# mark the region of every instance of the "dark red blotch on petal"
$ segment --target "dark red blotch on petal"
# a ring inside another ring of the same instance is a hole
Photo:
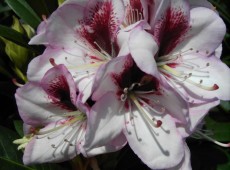
[[[138,83],[141,85],[139,86],[134,86],[133,91],[147,91],[156,90],[156,92],[159,88],[159,81],[154,77],[145,73],[139,69],[135,62],[133,61],[131,57],[128,57],[123,67],[124,68],[122,72],[118,74],[112,74],[112,78],[114,82],[121,90],[121,94],[123,93],[123,89],[131,87],[133,83]]]
[[[81,27],[78,31],[79,34],[93,47],[99,50],[99,52],[101,47],[104,51],[105,51],[112,56],[114,39],[116,32],[118,29],[118,22],[119,22],[114,11],[112,2],[106,1],[108,2],[98,2],[96,6],[94,8],[90,9],[90,16],[86,17],[85,19],[80,21]],[[98,45],[95,44],[96,41]],[[98,46],[99,44],[100,48]]]
[[[74,104],[72,103],[70,95],[70,91],[66,78],[62,75],[56,77],[50,82],[49,83],[49,87],[46,91],[53,104],[61,108],[66,110],[73,111],[77,110]]]
[[[160,56],[166,55],[167,54],[171,52],[184,38],[190,27],[189,26],[189,19],[187,15],[180,9],[174,9],[168,8],[162,19],[157,22],[154,29],[154,35],[156,38],[160,46],[159,55]]]

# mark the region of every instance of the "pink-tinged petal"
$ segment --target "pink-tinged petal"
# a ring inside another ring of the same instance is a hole
[[[78,138],[79,130],[78,132],[78,127],[73,128],[70,126],[63,127],[57,130],[53,129],[57,127],[57,122],[50,124],[44,128],[39,131],[40,135],[38,135],[34,136],[32,140],[30,141],[26,147],[24,152],[23,159],[24,164],[28,165],[29,164],[33,164],[49,162],[60,162],[74,158],[77,154],[77,141],[81,139]],[[41,133],[45,133],[50,130],[54,130],[54,131],[44,135]]]
[[[160,112],[170,114],[175,120],[175,121],[179,122],[185,126],[187,126],[187,119],[189,115],[188,109],[189,107],[188,103],[172,88],[166,84],[162,85],[162,83],[160,87],[161,91],[158,93],[153,93],[141,95],[139,97],[143,98],[143,99],[146,103],[160,111]],[[157,108],[156,104],[157,104],[159,108]]]
[[[47,25],[46,34],[49,44],[54,47],[63,47],[68,49],[69,48],[73,48],[77,46],[75,42],[76,38],[77,40],[77,35],[76,30],[78,26],[79,28],[79,24],[78,22],[83,18],[85,7],[87,3],[87,1],[66,1],[63,5],[56,10],[49,18],[47,22]]]
[[[119,135],[114,139],[108,143],[104,146],[98,147],[87,149],[87,151],[83,150],[81,152],[84,156],[89,157],[87,156],[92,156],[101,154],[105,153],[114,152],[119,150],[123,148],[127,143],[127,141],[123,133],[119,133],[121,134]]]
[[[204,55],[205,56],[209,55],[215,51],[216,49],[221,43],[225,34],[226,30],[225,24],[224,23],[222,19],[213,11],[207,8],[202,7],[199,7],[191,9],[190,14],[190,23],[191,27],[186,35],[186,38],[172,51],[174,52],[183,51],[181,52],[186,51],[192,48],[194,50]]]
[[[46,31],[47,23],[48,22],[44,21],[40,23],[37,29],[37,35],[36,35],[33,37],[32,38],[29,43],[30,45],[37,44],[41,44],[48,45],[48,41],[46,35]]]
[[[161,18],[158,19],[154,25],[152,25],[153,30],[153,34],[159,44],[159,56],[165,55],[169,53],[174,50],[174,48],[182,42],[186,37],[186,33],[188,32],[189,28],[189,6],[187,2],[185,1],[180,0],[180,1],[173,0],[172,2],[171,0],[171,6],[166,9],[162,15]]]
[[[170,8],[171,4],[170,1],[166,0],[148,0],[148,6],[143,5],[143,10],[146,17],[148,12],[148,18],[147,20],[150,24],[152,28],[154,28],[156,24],[160,21],[165,14],[168,8]],[[152,31],[154,31],[153,29]]]
[[[211,3],[206,0],[198,0],[200,1],[194,0],[189,0],[189,3],[191,8],[200,7],[204,7],[214,10],[215,8]]]
[[[21,117],[26,124],[31,125],[38,126],[45,125],[48,123],[52,122],[57,119],[56,115],[64,114],[65,113],[69,111],[62,109],[61,108],[57,106],[51,103],[51,102],[47,94],[42,88],[39,83],[37,83],[32,82],[26,84],[22,87],[18,89],[15,95],[19,113]]]
[[[97,101],[98,99],[108,92],[115,92],[115,94],[118,90],[118,88],[114,82],[113,82],[111,74],[113,74],[111,73],[117,74],[121,73],[124,68],[125,70],[126,65],[128,65],[129,56],[122,56],[113,59],[107,63],[101,66],[97,72],[95,76],[95,81],[94,81],[92,98]]]
[[[61,64],[54,67],[47,71],[41,81],[41,85],[49,97],[53,104],[58,106],[63,109],[72,111],[76,110],[76,105],[75,107],[77,96],[77,90],[72,76],[64,65]]]
[[[129,122],[126,123],[126,127],[128,130],[124,129],[124,134],[125,134],[129,144],[132,149],[143,162],[152,169],[158,169],[169,168],[175,166],[180,163],[184,156],[183,141],[178,131],[172,118],[168,115],[161,117],[156,116],[157,120],[161,120],[163,122],[162,126],[157,128],[150,125],[145,120],[140,112],[133,111],[134,116],[133,123]]]
[[[117,33],[117,37],[116,41],[119,48],[120,48],[119,51],[118,56],[122,56],[127,55],[130,51],[129,47],[130,35],[134,29],[138,29],[142,28],[144,30],[150,30],[151,27],[150,26],[146,21],[142,20],[140,21],[139,21],[122,29]]]
[[[191,164],[191,160],[190,151],[187,145],[185,143],[184,145],[185,153],[184,157],[180,163],[176,166],[172,168],[166,169],[164,170],[192,170]]]
[[[218,105],[221,102],[217,99],[210,99],[212,100],[208,100],[198,103],[190,103],[189,108],[189,114],[188,121],[186,126],[179,124],[178,125],[178,129],[183,137],[187,137],[193,133],[196,129],[198,125],[199,126],[203,119],[208,113],[210,109]]]
[[[205,57],[201,55],[188,55],[183,57],[185,62],[187,61],[194,66],[196,66],[194,70],[188,69],[188,70],[180,68],[185,72],[188,73],[192,73],[191,77],[187,78],[189,79],[184,82],[185,89],[186,88],[190,91],[198,95],[201,99],[204,98],[213,98],[217,97],[221,100],[229,100],[230,98],[230,70],[227,65],[224,64],[221,60],[214,56]]]
[[[221,57],[223,48],[222,47],[222,43],[215,51],[214,55],[218,58],[220,58]]]
[[[73,68],[77,68],[77,66],[81,65],[85,63],[84,58],[85,60],[85,53],[78,49],[76,49],[69,51],[65,51],[64,49],[56,48],[55,49],[48,47],[44,52],[43,54],[35,58],[30,62],[28,67],[27,74],[29,81],[40,81],[44,75],[49,69],[53,67],[53,64],[64,64],[67,68],[69,67],[73,69],[70,69],[69,70],[72,74],[73,76],[76,71],[77,70]],[[50,62],[52,59],[54,63]]]
[[[110,146],[108,145],[109,143],[111,148],[114,144],[114,146],[119,145],[123,146],[124,145],[124,141],[122,135],[121,137],[121,141],[123,141],[123,142],[116,141],[116,138],[121,135],[120,134],[122,131],[123,126],[124,122],[124,116],[122,103],[117,99],[116,95],[112,92],[106,94],[98,101],[95,104],[91,109],[91,111],[89,114],[85,139],[86,139],[84,147],[88,156],[94,153],[93,151],[90,151],[95,148],[99,148],[103,146]]]
[[[144,72],[151,75],[158,77],[158,73],[156,64],[154,56],[155,56],[158,50],[158,46],[151,34],[147,33],[146,31],[141,28],[137,28],[131,32],[130,37],[129,44],[128,42],[130,52],[132,57],[139,68]]]
[[[85,103],[89,97],[90,97],[92,93],[92,89],[94,81],[94,75],[93,75],[86,77],[79,81],[78,86],[77,86],[79,91],[79,95],[81,95],[81,102]]]

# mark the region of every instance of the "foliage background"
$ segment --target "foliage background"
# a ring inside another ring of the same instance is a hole
[[[46,164],[30,166],[24,166],[22,162],[22,152],[17,150],[17,146],[11,143],[14,139],[20,138],[23,134],[22,129],[22,122],[19,116],[14,96],[15,91],[18,87],[12,82],[15,80],[23,85],[26,81],[26,72],[28,64],[34,57],[42,53],[45,47],[41,46],[29,46],[28,41],[34,33],[30,27],[35,30],[42,19],[42,15],[49,16],[58,6],[64,0],[0,0],[0,170],[54,170],[77,169],[91,169],[89,165],[89,160],[80,156],[73,160],[57,164]],[[187,142],[191,151],[191,158],[193,170],[230,170],[230,148],[223,148],[203,139],[188,138]],[[203,129],[210,133],[211,137],[222,142],[230,142],[230,102],[224,102],[222,101],[220,105],[210,111],[209,115],[205,119]],[[119,152],[102,155],[96,157],[101,168],[107,170],[149,170],[131,150],[128,145]],[[210,0],[217,10],[227,25],[227,32],[223,44],[223,53],[221,59],[230,67],[230,13],[230,1],[222,0]]]

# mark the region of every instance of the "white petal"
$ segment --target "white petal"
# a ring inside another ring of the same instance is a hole
[[[175,166],[183,159],[184,155],[183,141],[175,126],[173,119],[168,115],[166,115],[162,118],[156,116],[157,119],[163,122],[162,126],[158,128],[155,128],[147,124],[146,120],[143,117],[138,111],[133,111],[134,116],[133,123],[128,123],[126,124],[128,131],[125,129],[123,129],[129,144],[132,149],[142,161],[152,169],[160,169],[169,168]]]
[[[109,151],[113,150],[118,147],[124,145],[125,141],[121,135],[122,130],[124,122],[124,116],[122,108],[122,104],[117,98],[116,94],[115,94],[111,92],[106,94],[93,106],[89,115],[87,124],[88,124],[86,132],[86,139],[84,147],[86,151],[87,155],[95,154],[95,150],[102,149],[101,151],[103,152],[103,147],[106,146],[104,149],[108,148],[106,149]],[[120,138],[121,142],[117,141],[116,138]]]
[[[43,135],[36,136],[29,142],[25,149],[23,160],[24,164],[32,164],[50,162],[61,162],[67,160],[69,160],[75,157],[77,153],[77,140],[79,140],[77,137],[79,132],[77,131],[77,127],[74,128],[70,127],[64,127],[51,133],[48,135],[41,136]],[[56,127],[56,123],[52,123],[47,126],[40,131],[46,131]]]
[[[196,51],[198,50],[201,54],[205,56],[209,55],[215,51],[216,49],[221,43],[225,34],[226,30],[225,24],[224,23],[222,19],[216,13],[211,10],[207,8],[202,7],[199,7],[191,9],[190,14],[190,21],[191,27],[183,41],[173,50],[173,52],[184,51],[188,50],[192,48]]]

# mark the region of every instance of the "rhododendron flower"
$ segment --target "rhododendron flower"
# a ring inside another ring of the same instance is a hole
[[[191,125],[190,129],[187,129],[186,135],[190,134],[210,108],[219,104],[219,99],[224,100],[230,100],[230,86],[229,84],[230,80],[229,76],[230,72],[229,68],[223,63],[222,63],[218,57],[220,57],[221,43],[225,34],[225,25],[216,12],[208,8],[196,6],[201,4],[192,1],[192,6],[191,10],[187,1],[162,1],[160,4],[156,3],[149,3],[146,9],[146,4],[141,1],[137,1],[140,7],[144,11],[142,12],[146,21],[149,25],[148,29],[142,28],[136,31],[130,32],[128,45],[129,50],[140,69],[154,75],[155,71],[151,73],[150,71],[157,66],[160,73],[175,90],[177,90],[190,105],[190,121]],[[206,6],[210,5],[207,3],[200,3]],[[148,16],[144,14],[153,14]]]
[[[75,84],[73,77],[64,65],[56,65],[45,73],[44,77],[39,81],[29,82],[17,90],[16,96],[16,100],[20,115],[24,122],[25,126],[25,136],[21,139],[15,140],[14,143],[19,144],[19,149],[25,149],[23,159],[23,163],[27,164],[49,162],[58,162],[68,160],[74,158],[77,154],[81,153],[86,156],[83,147],[87,125],[87,118],[89,113],[90,105],[86,102],[85,104],[81,103],[79,92]],[[120,140],[116,142],[117,138],[103,146],[95,148],[90,148],[93,154],[102,154],[100,153],[115,151],[121,148],[127,141],[121,136],[117,136]]]
[[[34,81],[38,78],[43,76],[46,71],[52,66],[49,61],[50,59],[57,64],[62,64],[66,65],[73,76],[81,92],[84,92],[83,102],[89,97],[94,75],[99,66],[104,63],[117,56],[120,50],[117,44],[116,33],[122,26],[125,21],[124,18],[125,6],[121,0],[95,1],[86,1],[70,0],[72,1],[67,1],[60,7],[47,19],[41,23],[38,29],[37,35],[31,39],[30,44],[43,44],[47,46],[45,53],[32,61],[29,66],[28,73],[28,80]]]
[[[27,127],[25,140],[17,140],[14,142],[22,145],[20,146],[25,148],[23,159],[24,164],[48,162],[58,162],[71,159],[80,153],[81,144],[84,140],[86,126],[87,108],[86,106],[77,107],[77,89],[71,75],[63,65],[59,65],[49,70],[44,76],[40,82],[29,82],[25,85],[17,90],[16,96],[16,100],[20,115]]]
[[[184,157],[185,153],[183,146],[184,144],[182,137],[177,128],[175,121],[182,126],[187,126],[187,103],[169,86],[156,77],[145,73],[138,68],[130,55],[112,59],[109,63],[100,68],[96,76],[94,89],[92,99],[96,101],[95,105],[91,109],[89,117],[89,125],[87,131],[88,131],[95,135],[86,135],[86,141],[85,148],[87,153],[87,147],[97,147],[106,144],[122,132],[125,135],[130,146],[143,162],[152,168],[158,169],[163,168],[170,168],[179,164]],[[89,150],[88,155],[91,154]]]

